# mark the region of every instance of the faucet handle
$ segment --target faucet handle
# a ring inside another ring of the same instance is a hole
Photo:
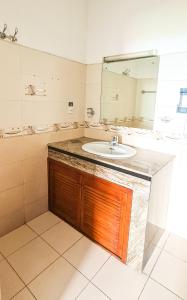
[[[118,143],[119,137],[116,135],[112,137],[112,141]]]
[[[118,136],[113,136],[112,138],[111,145],[113,146],[117,146],[118,144]]]

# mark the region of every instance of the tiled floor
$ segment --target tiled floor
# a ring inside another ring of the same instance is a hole
[[[72,300],[76,299],[83,300],[102,300],[106,299],[121,300],[172,300],[187,299],[187,241],[173,235],[165,235],[161,240],[142,274],[138,273],[120,262],[106,251],[83,236],[70,226],[51,213],[47,212],[39,217],[5,236],[0,239],[0,285],[2,296],[1,300],[6,300],[10,299],[19,300]]]

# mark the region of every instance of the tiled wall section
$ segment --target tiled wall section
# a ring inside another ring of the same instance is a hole
[[[37,126],[55,123],[77,121],[84,121],[84,104],[86,65],[61,58],[38,51],[0,40],[0,81],[1,85],[0,90],[0,128],[5,128],[28,125],[33,125]],[[25,87],[31,84],[40,89],[46,89],[46,96],[31,96],[25,95]],[[72,114],[68,114],[68,101],[74,101],[74,110]]]
[[[47,168],[47,143],[74,138],[83,136],[83,129],[79,128],[80,129],[69,129],[56,132],[46,133],[10,138],[0,140],[0,236],[14,229],[44,212],[48,209],[48,205]]]
[[[14,127],[29,126],[44,126],[49,124],[68,122],[83,122],[85,109],[84,104],[86,65],[85,65],[17,45],[2,41],[0,41],[0,129],[6,129]],[[47,196],[48,192],[47,183],[47,144],[50,142],[79,137],[83,135],[83,129],[68,129],[55,132],[0,139],[0,236],[12,230],[47,210],[48,202]],[[31,96],[25,95],[25,85],[32,84],[39,88],[46,88],[46,96]],[[67,105],[68,101],[73,101],[75,105],[73,113],[69,114]]]

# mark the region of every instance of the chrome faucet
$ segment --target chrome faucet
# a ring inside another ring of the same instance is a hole
[[[118,146],[118,136],[114,136],[112,137],[111,146]]]

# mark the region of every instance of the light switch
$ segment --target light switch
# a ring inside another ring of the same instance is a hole
[[[74,104],[73,101],[68,101],[68,112],[69,114],[73,113],[74,108]]]

